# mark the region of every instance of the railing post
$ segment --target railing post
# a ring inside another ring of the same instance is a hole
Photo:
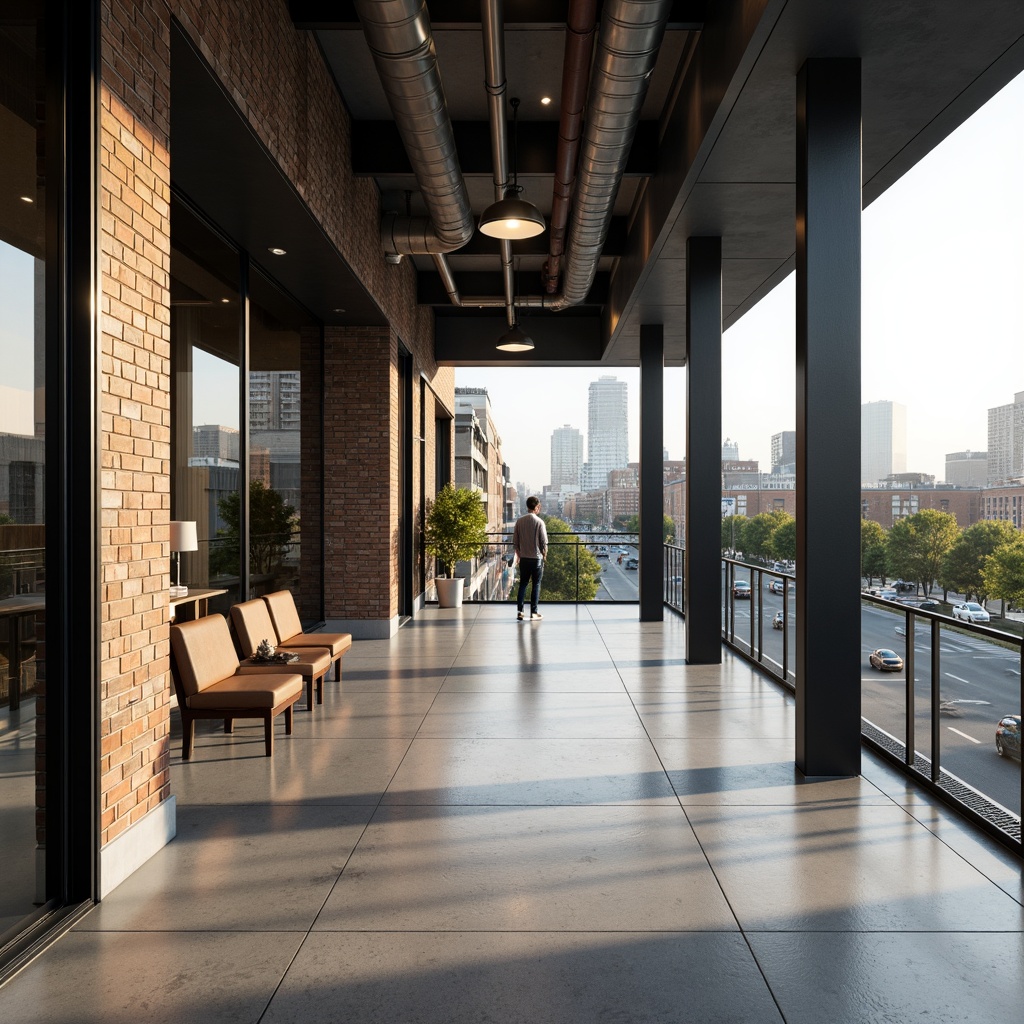
[[[931,752],[931,780],[937,783],[940,777],[941,740],[940,705],[941,701],[940,684],[940,624],[937,619],[933,619],[931,637]]]
[[[905,683],[906,697],[905,720],[905,762],[908,766],[912,766],[914,761],[916,741],[915,732],[915,659],[916,637],[916,621],[912,610],[908,609],[906,615],[906,634]]]

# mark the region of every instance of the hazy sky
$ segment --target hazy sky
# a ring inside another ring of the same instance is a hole
[[[1024,76],[1020,76],[863,212],[862,401],[893,400],[908,408],[908,469],[943,477],[946,452],[987,449],[987,408],[1012,402],[1024,381]],[[738,441],[740,458],[754,458],[770,469],[770,434],[795,427],[795,284],[791,275],[723,336],[723,436]],[[457,385],[487,387],[511,476],[537,490],[550,481],[550,435],[566,422],[587,434],[587,385],[605,373],[629,381],[631,459],[638,450],[638,370],[629,368],[593,367],[580,369],[457,369]],[[666,369],[666,446],[672,459],[683,457],[684,369]]]

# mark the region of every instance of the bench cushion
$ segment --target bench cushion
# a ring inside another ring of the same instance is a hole
[[[303,686],[302,676],[294,673],[283,673],[279,671],[274,673],[239,674],[217,682],[188,698],[188,707],[195,710],[206,709],[242,710],[263,708],[272,709],[301,694]]]
[[[172,624],[170,628],[171,644],[184,693],[187,699],[224,679],[234,676],[238,667],[238,661],[227,623],[223,616],[216,614],[179,624]]]
[[[287,648],[299,650],[314,647],[320,647],[328,649],[332,658],[342,654],[352,646],[352,634],[344,633],[318,633],[301,633],[289,638],[286,642]]]
[[[291,647],[303,647],[320,646],[330,649],[332,658],[344,653],[351,645],[352,641],[351,633],[304,633],[291,592],[286,590],[265,595],[263,599],[269,612],[279,643]]]

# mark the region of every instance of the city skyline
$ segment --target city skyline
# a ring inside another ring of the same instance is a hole
[[[1020,75],[863,211],[862,404],[887,398],[907,407],[907,470],[944,478],[946,453],[987,450],[988,409],[1004,405],[1024,386],[1024,261],[1018,239],[1024,235],[1024,131],[1024,77]],[[770,468],[770,436],[795,426],[795,280],[792,274],[723,335],[722,441],[727,435],[739,444],[740,456]],[[592,366],[579,368],[458,368],[456,382],[489,388],[503,433],[504,449],[512,474],[538,490],[546,481],[550,432],[562,423],[584,426],[586,385],[602,373],[614,373],[629,382],[630,461],[636,461],[638,370],[630,367]],[[684,456],[685,368],[665,368],[665,440],[671,459]]]

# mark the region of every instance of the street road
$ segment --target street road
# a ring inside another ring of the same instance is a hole
[[[1014,812],[1020,814],[1020,763],[997,756],[994,740],[996,724],[1003,715],[1020,711],[1020,658],[1015,649],[1003,647],[983,637],[943,624],[940,629],[940,696],[945,703],[941,716],[940,760],[942,767]],[[871,668],[867,657],[874,648],[887,647],[906,659],[906,638],[895,630],[905,628],[905,616],[865,603],[862,608],[862,716],[903,742],[905,738],[905,673],[883,673]],[[919,620],[915,645],[915,749],[926,756],[931,757],[930,704],[931,655],[930,624]],[[764,590],[762,595],[764,660],[774,662],[777,670],[782,666],[782,633],[771,628],[771,619],[782,606],[782,597]],[[750,641],[752,614],[756,633],[758,597],[755,591],[750,601],[735,601],[735,639],[745,647]],[[795,594],[789,598],[789,629],[795,631]],[[791,634],[789,670],[793,672],[795,650]],[[750,573],[737,573],[737,577],[754,581]]]

